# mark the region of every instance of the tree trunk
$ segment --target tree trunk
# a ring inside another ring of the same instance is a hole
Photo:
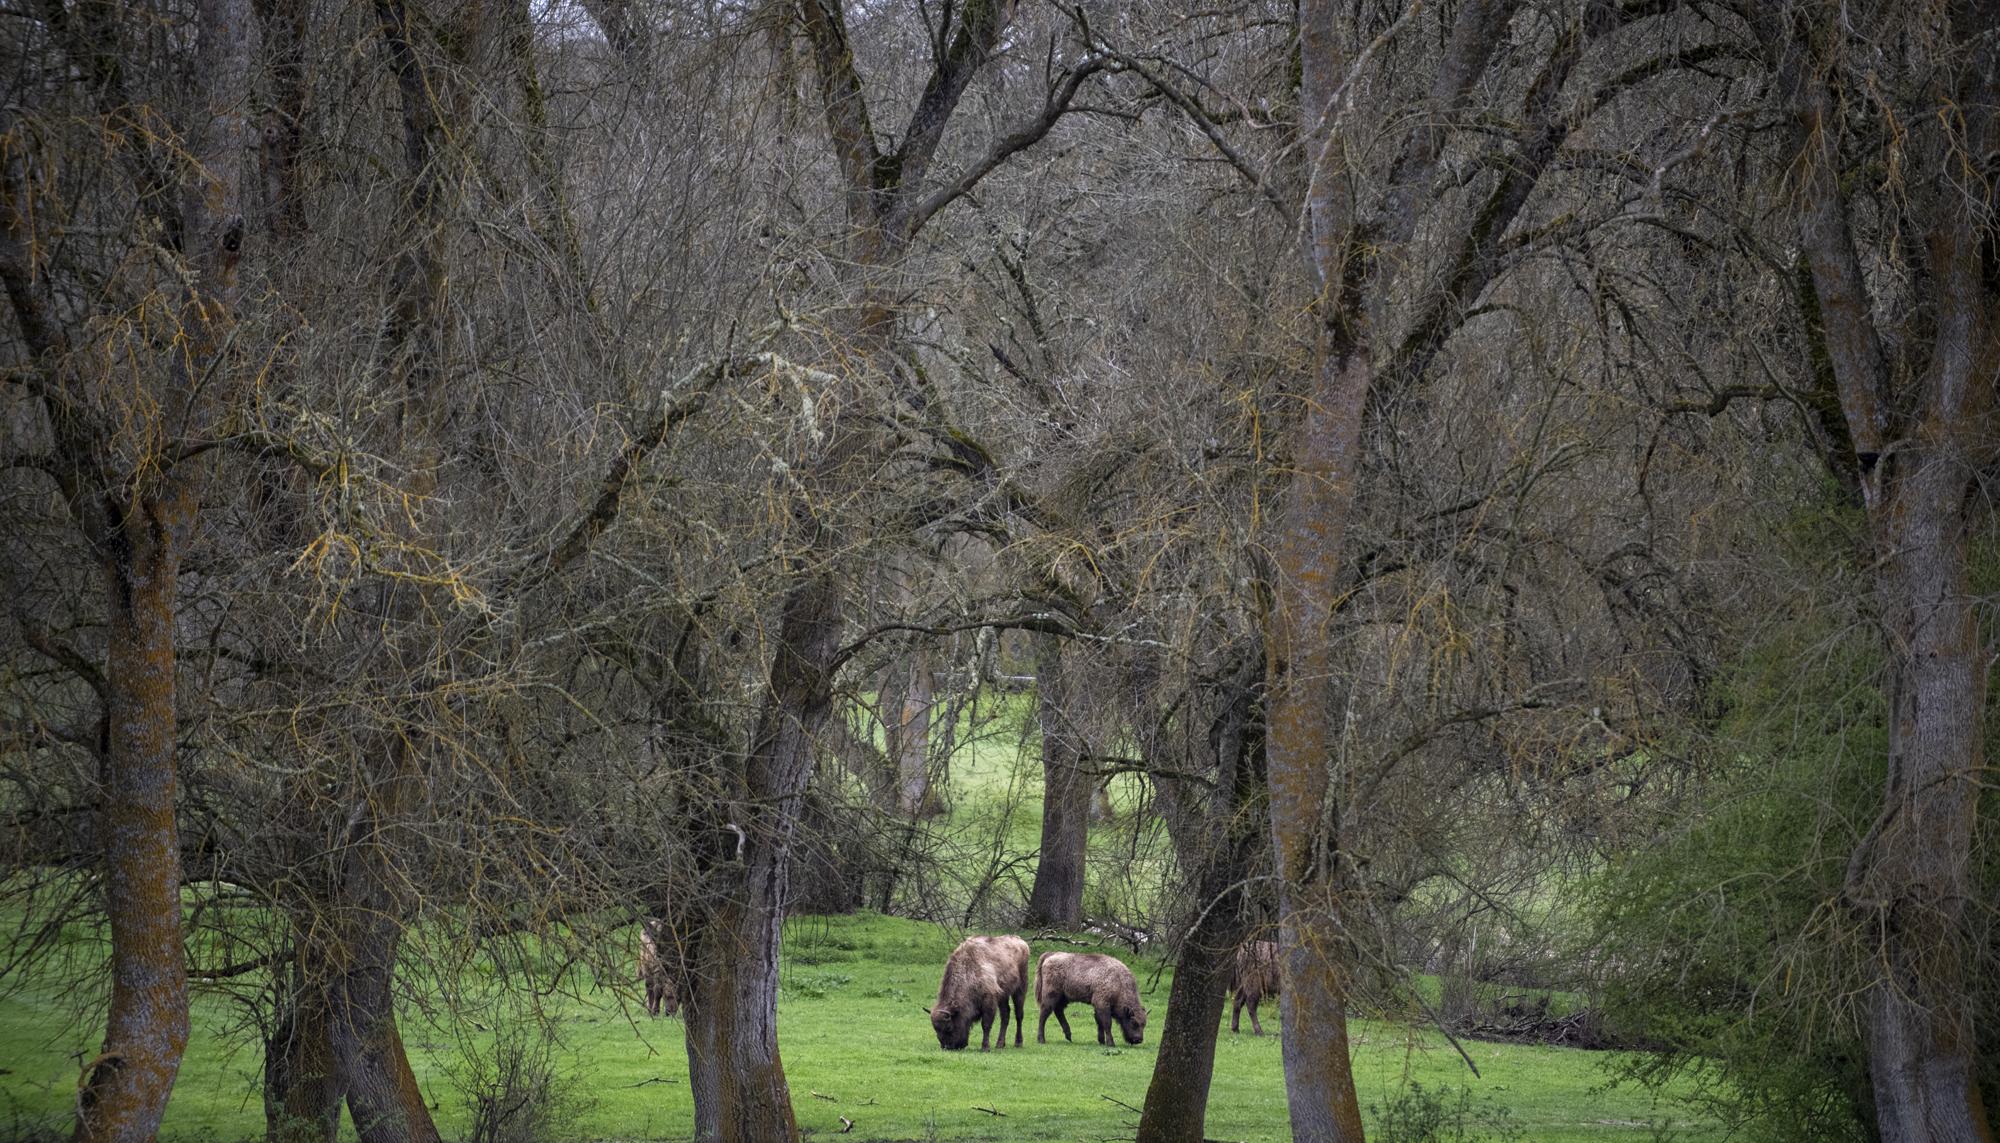
[[[1196,872],[1198,914],[1180,946],[1156,1063],[1141,1114],[1136,1143],[1204,1143],[1206,1110],[1221,1016],[1235,952],[1251,931],[1251,914],[1247,907],[1247,884],[1267,839],[1263,731],[1261,706],[1263,655],[1253,648],[1229,691],[1209,738],[1216,764],[1214,794],[1204,799],[1197,784],[1162,776],[1162,788],[1173,787],[1170,810],[1199,815],[1203,820],[1172,831],[1183,867]]]
[[[806,784],[812,769],[812,742],[831,708],[832,669],[839,643],[841,596],[835,572],[820,572],[800,583],[786,600],[768,689],[752,745],[738,773],[724,775],[731,788],[726,821],[710,823],[713,852],[709,874],[721,896],[695,927],[692,988],[684,1008],[697,1143],[767,1143],[799,1137],[775,1033],[779,959],[790,862]]]
[[[157,446],[205,427],[197,382],[220,357],[236,296],[243,223],[237,214],[244,157],[251,15],[246,0],[201,0],[196,12],[195,105],[201,117],[184,136],[197,161],[172,210],[157,204],[155,219],[183,236],[190,284],[180,298],[180,338],[157,377],[153,423],[124,428],[144,450],[141,468],[121,478],[98,467],[99,458],[122,450],[83,432],[70,416],[50,411],[73,471],[88,474],[79,514],[105,563],[107,602],[102,818],[106,904],[112,939],[112,993],[103,1050],[86,1069],[77,1098],[79,1143],[151,1140],[158,1132],[187,1041],[189,1024],[175,801],[177,762],[177,594],[181,557],[198,509],[195,490]],[[25,282],[7,283],[30,348],[41,358],[59,351]],[[115,32],[91,49],[117,57]],[[9,230],[23,221],[9,209]]]
[[[265,1083],[266,1143],[336,1143],[343,1097],[338,1084],[338,1066],[333,1054],[324,993],[305,977],[304,966],[295,959],[279,986],[283,990],[273,1028],[266,1038]]]
[[[792,911],[812,915],[842,915],[852,913],[861,906],[868,863],[865,842],[852,815],[841,817],[833,795],[823,788],[809,788],[802,800],[801,825],[793,862],[792,880],[796,886],[790,903]],[[831,780],[822,773],[816,781],[822,784]]]
[[[1040,858],[1026,911],[1025,924],[1072,928],[1082,924],[1089,817],[1094,784],[1081,761],[1085,748],[1077,715],[1078,689],[1071,671],[1063,665],[1064,648],[1058,636],[1038,636],[1037,696],[1044,783]]]
[[[926,647],[912,651],[907,667],[908,677],[905,685],[899,689],[900,709],[892,712],[898,723],[893,749],[889,751],[896,770],[896,802],[898,813],[907,818],[927,815],[934,809],[929,777],[932,709],[935,701],[935,685],[931,653]]]
[[[157,1134],[189,1035],[188,988],[182,938],[179,849],[175,815],[177,731],[175,625],[180,548],[195,512],[192,494],[168,480],[168,486],[140,499],[127,518],[114,525],[111,561],[106,570],[109,618],[107,671],[108,735],[103,763],[105,790],[100,832],[104,845],[106,908],[111,927],[112,995],[104,1049],[87,1069],[78,1100],[77,1143],[107,1143],[150,1140]]]
[[[1873,46],[1857,47],[1862,63],[1849,64],[1845,29],[1801,8],[1765,14],[1755,27],[1792,115],[1798,187],[1788,189],[1810,278],[1816,347],[1832,371],[1874,540],[1872,575],[1886,641],[1889,693],[1888,760],[1882,807],[1849,861],[1844,896],[1876,939],[1866,1038],[1878,1130],[1885,1143],[1992,1140],[1978,1082],[1965,913],[1973,888],[1973,837],[1982,771],[1989,651],[1980,635],[1969,580],[1972,508],[1980,472],[1994,461],[1993,378],[2000,373],[2000,291],[1990,277],[1991,202],[1963,190],[1965,155],[1990,156],[2000,144],[2000,16],[1991,5],[1954,6],[1950,38],[1970,59],[1925,59],[1907,83],[1887,77],[1910,106],[1883,110],[1894,121],[1870,126],[1874,106],[1842,98],[1841,85],[1878,83]],[[1894,337],[1877,329],[1876,314],[1909,304],[1876,305],[1843,171],[1844,141],[1888,131],[1902,137],[1907,123],[1911,222],[1925,228],[1922,244],[1890,238],[1892,224],[1878,220],[1875,255],[1894,270],[1888,279],[1915,282],[1917,317],[1901,317]]]
[[[1282,1040],[1287,1092],[1295,1138],[1312,1143],[1357,1141],[1364,1137],[1350,1065],[1345,1025],[1347,982],[1341,888],[1346,879],[1339,835],[1342,807],[1331,781],[1335,747],[1328,634],[1341,547],[1358,473],[1360,431],[1371,374],[1365,354],[1325,354],[1295,451],[1296,469],[1276,546],[1277,582],[1268,638],[1269,734],[1268,755],[1272,836],[1279,883],[1281,1010],[1286,1027],[1296,1031]]]
[[[355,922],[346,935],[347,952],[353,959],[334,980],[329,999],[329,1039],[359,1143],[438,1143],[440,1136],[412,1070],[396,1022],[393,991],[395,957],[400,944],[401,922],[389,916]]]
[[[1881,1137],[1887,1143],[1939,1140],[1992,1141],[1977,1077],[1975,1042],[1965,972],[1964,907],[1972,892],[1970,855],[1983,761],[1983,725],[1988,657],[1978,631],[1967,573],[1966,472],[1934,458],[1907,485],[1886,530],[1893,555],[1877,581],[1894,613],[1890,623],[1892,642],[1889,776],[1878,829],[1857,857],[1863,864],[1851,893],[1878,928],[1880,974],[1868,997],[1870,1071]]]
[[[1249,931],[1239,909],[1210,892],[1209,878],[1204,880],[1202,899],[1218,903],[1186,937],[1177,958],[1164,1027],[1160,1037],[1156,1063],[1142,1109],[1136,1143],[1204,1143],[1206,1114],[1220,1020],[1228,998],[1225,990],[1236,948]]]

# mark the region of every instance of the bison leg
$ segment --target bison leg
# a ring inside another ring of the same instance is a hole
[[[1013,1000],[1015,1027],[1015,1045],[1018,1047],[1022,1046],[1025,1023],[1024,1008],[1024,1000],[1025,988],[1013,994]]]
[[[1003,1049],[1007,1046],[1007,1033],[1010,1015],[1007,996],[1003,995],[1000,999],[998,1006],[999,1032],[998,1048]]]
[[[1112,1020],[1108,1009],[1097,1006],[1094,1010],[1098,1042],[1105,1047],[1115,1046],[1112,1036]]]
[[[1257,1014],[1262,997],[1255,997],[1250,1000],[1249,1009],[1254,1035],[1263,1036],[1261,1025]]]
[[[1234,997],[1231,1016],[1231,1033],[1240,1033],[1240,1021],[1242,1012],[1246,1002],[1245,996],[1239,992]],[[1253,1009],[1253,1027],[1255,1019],[1255,1014]]]
[[[1071,1030],[1064,1013],[1066,1002],[1059,1002],[1054,1004],[1044,1004],[1041,1009],[1040,1024],[1038,1028],[1038,1042],[1046,1043],[1045,1029],[1049,1017],[1052,1013],[1057,1019],[1066,1040],[1072,1039]]]
[[[993,1022],[993,1013],[988,1011],[981,1016],[982,1032],[982,1051],[989,1051],[991,1044],[991,1034]]]

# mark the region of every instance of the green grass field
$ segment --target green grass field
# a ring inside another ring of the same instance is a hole
[[[961,934],[933,923],[865,914],[853,917],[796,919],[787,929],[780,1007],[781,1048],[800,1124],[812,1137],[832,1137],[851,1119],[847,1140],[1112,1140],[1131,1137],[1152,1073],[1170,977],[1148,961],[1133,960],[1152,1011],[1146,1045],[1101,1049],[1088,1011],[1071,1010],[1079,1043],[1034,1043],[1032,996],[1025,1050],[947,1053],[938,1048],[923,1009],[934,999],[943,960]],[[493,1058],[495,1027],[539,1043],[546,1028],[563,1108],[542,1134],[560,1140],[668,1140],[688,1138],[693,1121],[680,1022],[646,1017],[629,978],[597,983],[570,973],[571,990],[539,999],[536,1016],[480,1008],[478,999],[461,1000],[457,1015],[439,1009],[445,990],[411,986],[402,1031],[447,1138],[467,1135],[471,1062]],[[1609,1054],[1467,1042],[1482,1075],[1476,1079],[1438,1033],[1359,1020],[1350,1029],[1363,1107],[1385,1107],[1416,1082],[1431,1092],[1467,1093],[1482,1122],[1502,1113],[1512,1138],[1528,1140],[1720,1140],[1720,1125],[1635,1087],[1607,1088]],[[963,724],[950,778],[951,817],[931,825],[940,882],[956,893],[987,884],[974,916],[1009,916],[1026,894],[1040,837],[1040,776],[1031,700],[1015,694],[988,706],[984,718]],[[101,986],[63,986],[52,977],[5,981],[0,991],[0,1140],[66,1124],[79,1069],[101,1037]],[[194,1035],[163,1131],[165,1138],[233,1143],[262,1135],[261,1054],[245,1005],[212,988],[197,993]],[[1158,819],[1139,810],[1140,786],[1124,779],[1111,790],[1114,818],[1093,827],[1086,909],[1144,919],[1168,871]],[[1279,1038],[1230,1035],[1224,1026],[1211,1093],[1208,1135],[1215,1140],[1276,1141],[1288,1138]],[[103,952],[95,938],[74,933],[66,941],[72,966],[94,964]],[[477,997],[485,984],[475,973],[450,992]],[[1276,1005],[1268,1004],[1264,1024],[1277,1031]],[[1465,1137],[1495,1136],[1490,1122]]]
[[[790,928],[780,1008],[782,1050],[801,1126],[817,1138],[839,1133],[846,1115],[853,1140],[1102,1140],[1129,1137],[1150,1079],[1168,979],[1160,976],[1149,999],[1153,1012],[1146,1045],[1105,1050],[1090,1042],[1064,1043],[1051,1020],[1052,1044],[1034,1043],[1034,1005],[1023,1051],[940,1051],[924,1015],[953,936],[935,926],[865,914],[854,918],[802,919]],[[1644,1140],[1670,1119],[1680,1140],[1721,1139],[1720,1129],[1633,1088],[1605,1089],[1604,1054],[1481,1043],[1467,1044],[1484,1076],[1475,1080],[1442,1038],[1392,1025],[1358,1021],[1353,1028],[1358,1083],[1364,1105],[1387,1103],[1408,1080],[1471,1089],[1476,1107],[1504,1107],[1517,1138],[1533,1140]],[[627,993],[605,989],[548,1002],[570,1104],[552,1132],[567,1139],[684,1139],[692,1128],[680,1023],[648,1019]],[[76,996],[27,986],[0,1002],[0,1134],[63,1118],[72,1098],[78,1060],[98,1034],[71,1021]],[[197,1028],[163,1133],[170,1139],[248,1140],[262,1131],[258,1052],[227,1001],[210,995],[197,1008]],[[1214,1139],[1273,1141],[1288,1139],[1278,1037],[1231,1036],[1224,1028],[1212,1091],[1208,1134]],[[466,1104],[448,1073],[463,1069],[459,1042],[446,1024],[411,1009],[404,1025],[415,1065],[448,1135],[464,1132]],[[1072,1027],[1090,1037],[1090,1017],[1072,1010]]]

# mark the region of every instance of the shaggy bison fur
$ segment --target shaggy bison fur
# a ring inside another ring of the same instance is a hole
[[[1281,989],[1276,943],[1261,940],[1248,942],[1236,950],[1229,989],[1233,996],[1231,1033],[1240,1032],[1240,1020],[1244,1007],[1248,1006],[1254,1034],[1262,1036],[1263,1032],[1258,1017],[1258,1007],[1262,1000],[1277,996]]]
[[[1142,1044],[1147,1012],[1139,1000],[1136,981],[1130,969],[1116,958],[1104,954],[1052,952],[1042,955],[1037,969],[1036,992],[1040,1013],[1037,1042],[1046,1042],[1045,1031],[1049,1016],[1054,1013],[1066,1039],[1073,1039],[1064,1011],[1068,1003],[1089,1003],[1095,1014],[1099,1044],[1113,1046],[1111,1027],[1115,1020],[1128,1044]]]
[[[999,1047],[1005,1048],[1011,1000],[1017,1047],[1021,1045],[1030,948],[1020,936],[972,936],[961,943],[948,958],[937,1000],[929,1014],[941,1048],[958,1051],[968,1046],[971,1023],[978,1019],[982,1028],[982,1052],[990,1047],[992,1026],[996,1012],[1000,1023]]]
[[[642,922],[638,960],[638,979],[644,985],[646,1010],[654,1017],[675,1015],[678,1005],[677,991],[662,946],[668,939],[665,922],[657,918],[649,918]]]

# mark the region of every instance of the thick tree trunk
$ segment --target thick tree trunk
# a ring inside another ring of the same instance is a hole
[[[738,773],[724,776],[732,788],[725,821],[712,823],[714,851],[709,872],[720,898],[700,919],[696,930],[691,990],[684,1009],[698,1143],[773,1143],[798,1136],[775,1030],[779,961],[789,870],[805,788],[812,769],[812,743],[831,707],[832,667],[839,643],[841,595],[836,574],[823,571],[798,584],[785,603],[769,685],[752,746]]]
[[[1978,630],[1969,580],[1966,471],[1950,461],[1912,456],[1904,463],[1921,468],[1903,481],[1883,523],[1888,557],[1877,579],[1891,634],[1891,696],[1888,781],[1877,828],[1857,855],[1850,895],[1876,925],[1881,971],[1868,999],[1870,1071],[1881,1137],[1888,1143],[1923,1140],[1992,1140],[1976,1074],[1975,1036],[1967,996],[1964,914],[1971,894],[1973,830],[1983,767],[1983,727],[1988,655]]]
[[[1273,847],[1279,881],[1281,1009],[1287,1030],[1283,1055],[1293,1132],[1299,1141],[1349,1143],[1363,1138],[1345,1034],[1347,978],[1341,887],[1347,879],[1340,839],[1342,807],[1332,780],[1335,741],[1329,628],[1340,553],[1358,474],[1361,424],[1371,376],[1367,358],[1358,352],[1346,357],[1325,355],[1298,441],[1289,505],[1278,535],[1276,601],[1268,638],[1269,732],[1268,757]]]
[[[1026,924],[1074,928],[1082,923],[1087,845],[1093,783],[1082,762],[1085,749],[1078,713],[1078,687],[1072,671],[1063,664],[1064,648],[1058,636],[1038,636],[1037,699],[1041,733],[1044,787],[1040,858],[1026,911]]]
[[[105,788],[100,830],[104,846],[106,901],[112,944],[112,995],[104,1050],[88,1067],[78,1099],[77,1143],[126,1143],[155,1137],[189,1037],[188,988],[182,939],[179,850],[175,814],[177,732],[175,626],[180,547],[195,512],[191,493],[170,484],[159,498],[144,498],[116,528],[107,576],[109,625],[106,679],[109,706],[103,772]]]
[[[411,1067],[397,1025],[394,1007],[394,969],[401,929],[400,921],[386,917],[356,922],[345,937],[351,962],[335,977],[328,1002],[329,1043],[359,1143],[438,1143],[440,1135]]]

